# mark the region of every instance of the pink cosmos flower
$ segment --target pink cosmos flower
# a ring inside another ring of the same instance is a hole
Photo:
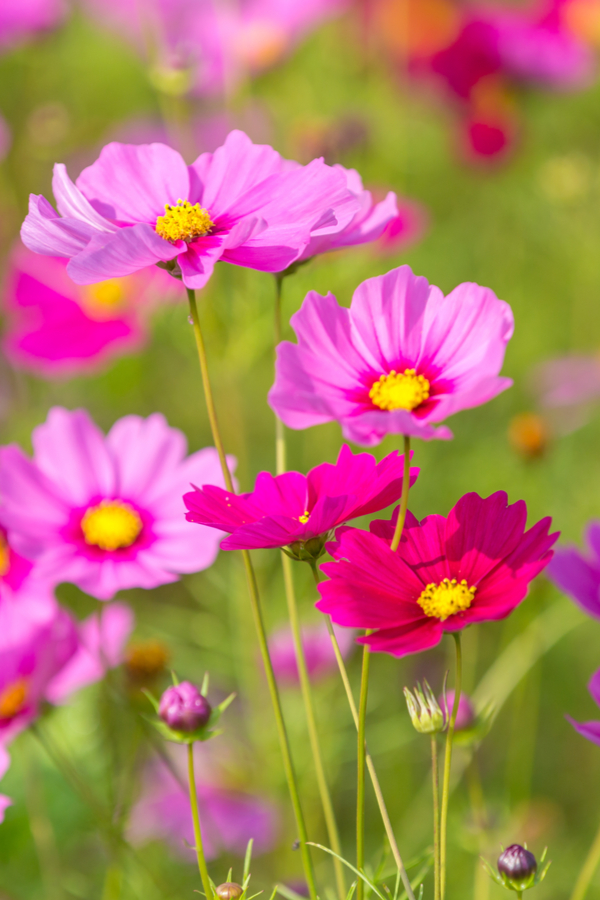
[[[536,367],[532,376],[533,387],[543,408],[551,408],[582,405],[600,400],[600,355],[570,355],[545,361]]]
[[[88,286],[76,286],[66,273],[66,260],[54,257],[40,257],[19,244],[12,255],[3,301],[8,317],[8,327],[2,339],[2,347],[9,360],[17,367],[31,370],[47,378],[69,376],[97,368],[115,356],[136,349],[145,341],[147,313],[161,302],[173,300],[177,283],[168,274],[155,267],[144,270],[122,279],[113,279]]]
[[[594,520],[587,525],[586,536],[587,552],[582,553],[577,547],[562,546],[557,549],[548,570],[548,577],[559,589],[565,593],[587,614],[600,620],[600,520]]]
[[[258,796],[227,787],[222,771],[207,758],[204,748],[197,744],[194,748],[197,776],[197,788],[205,854],[211,859],[226,851],[243,857],[249,839],[254,838],[254,854],[267,852],[275,845],[278,831],[278,817],[276,807]],[[132,810],[128,838],[135,844],[142,844],[152,840],[166,840],[174,849],[192,862],[194,841],[184,759],[179,746],[172,750],[174,773],[161,761],[154,762],[147,770],[140,798]]]
[[[600,745],[600,721],[589,721],[584,723],[580,723],[576,721],[571,717],[567,715],[566,718],[581,735],[595,744]],[[588,685],[588,689],[592,697],[598,706],[600,706],[600,669],[592,677]]]
[[[186,524],[181,496],[191,481],[223,484],[216,450],[207,447],[185,459],[186,441],[182,433],[170,427],[158,412],[145,419],[129,415],[117,421],[106,438],[85,412],[53,408],[44,424],[33,430],[34,457],[32,461],[15,445],[0,449],[0,493],[3,503],[1,514],[15,549],[36,562],[36,573],[54,583],[70,581],[101,600],[111,599],[118,590],[133,587],[149,588],[176,581],[179,575],[205,569],[215,560],[220,536],[209,529],[197,530]]]
[[[333,295],[322,296],[311,291],[291,321],[298,338],[298,345],[283,341],[277,349],[276,381],[268,396],[271,407],[287,426],[297,430],[337,419],[347,439],[366,446],[377,444],[390,432],[430,439],[453,437],[448,427],[432,427],[454,413],[487,402],[513,383],[510,379],[498,377],[507,344],[513,333],[513,315],[507,303],[500,301],[490,289],[467,283],[459,285],[446,297],[424,278],[414,276],[409,266],[404,266],[363,282],[355,291],[350,309],[339,306]]]
[[[7,595],[13,595],[21,589],[23,584],[32,571],[33,565],[31,561],[19,555],[9,543],[6,530],[0,525],[0,600]]]
[[[64,15],[66,8],[63,0],[3,0],[0,4],[0,48],[7,49],[38,32],[52,28],[59,24]]]
[[[387,256],[394,255],[421,240],[427,230],[429,221],[426,208],[421,204],[415,201],[403,198],[399,198],[397,202],[398,208],[398,214],[387,225],[374,245],[375,252]]]
[[[373,650],[386,652],[399,657],[431,648],[439,643],[444,633],[459,631],[474,623],[506,618],[526,596],[529,583],[549,563],[558,533],[547,535],[551,520],[547,517],[525,532],[527,512],[523,500],[508,506],[506,493],[498,492],[485,499],[474,493],[463,496],[447,516],[432,515],[419,522],[409,512],[397,553],[391,551],[396,515],[389,521],[371,522],[370,533],[352,528],[341,528],[327,548],[336,561],[321,567],[331,580],[320,584],[321,599],[316,606],[340,625],[375,630],[373,634],[358,639]]]
[[[276,476],[265,472],[259,473],[253,493],[233,495],[219,487],[206,485],[184,495],[188,521],[231,533],[221,544],[223,550],[288,547],[292,554],[302,559],[318,558],[330,531],[345,521],[383,509],[400,497],[402,489],[404,457],[395,450],[378,464],[372,455],[364,453],[354,455],[348,446],[343,445],[335,464],[324,463],[314,468],[306,475],[292,471]],[[419,470],[411,467],[411,485],[416,480]]]
[[[312,681],[316,681],[338,671],[338,666],[328,630],[324,623],[309,625],[301,627],[302,640],[308,673]],[[299,677],[292,631],[286,624],[273,632],[269,638],[269,650],[274,671],[279,684],[299,685]],[[354,631],[334,626],[338,645],[344,659],[350,654],[354,646]]]
[[[98,160],[83,171],[73,185],[63,165],[55,166],[53,188],[60,216],[42,196],[31,195],[30,210],[21,230],[22,241],[35,253],[68,258],[67,273],[78,285],[122,277],[154,264],[168,264],[190,289],[202,288],[208,281],[218,259],[266,272],[282,271],[298,258],[312,238],[343,229],[357,211],[357,198],[348,190],[344,174],[316,159],[304,168],[289,164],[269,146],[254,145],[244,133],[234,130],[214,153],[204,153],[189,167],[175,150],[161,143],[137,146],[112,143],[104,147]]]
[[[10,757],[5,747],[0,744],[0,779],[2,779],[10,766]],[[4,816],[6,808],[12,805],[12,799],[5,795],[0,795],[0,823],[4,821]]]
[[[455,731],[458,732],[462,730],[469,729],[475,721],[476,715],[473,705],[468,695],[462,692],[459,698],[459,702],[457,714],[455,722]],[[445,722],[449,721],[453,708],[455,694],[454,690],[449,690],[446,695],[446,703],[443,696],[439,697],[438,701],[443,712]]]

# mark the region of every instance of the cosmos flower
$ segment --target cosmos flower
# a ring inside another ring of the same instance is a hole
[[[176,282],[166,273],[155,267],[146,269],[125,278],[114,279],[87,286],[76,285],[66,274],[66,260],[54,257],[40,257],[19,244],[12,253],[3,300],[8,320],[1,347],[15,367],[28,369],[46,378],[69,376],[96,369],[113,357],[139,348],[145,339],[147,314],[160,303],[173,299],[176,292]]]
[[[438,644],[445,632],[457,632],[474,623],[506,618],[526,596],[530,581],[549,563],[558,533],[547,535],[551,520],[547,517],[525,532],[527,512],[523,500],[508,506],[506,492],[497,492],[484,500],[475,493],[464,495],[446,517],[434,514],[419,522],[409,512],[397,553],[390,550],[396,520],[372,522],[368,532],[352,528],[341,528],[327,548],[336,561],[320,567],[331,579],[320,584],[321,599],[316,606],[339,625],[374,630],[373,634],[358,639],[376,651],[383,651],[399,657],[428,649]]]
[[[582,736],[596,744],[600,745],[600,721],[594,720],[583,723],[579,723],[567,714],[566,718]],[[600,706],[600,669],[592,677],[588,685],[588,689],[592,697],[598,706]]]
[[[156,413],[145,419],[129,415],[117,421],[106,437],[83,410],[73,411],[53,407],[45,423],[33,430],[34,459],[30,460],[16,445],[0,448],[0,492],[3,501],[2,518],[14,549],[35,561],[37,574],[53,583],[70,581],[99,599],[108,600],[119,590],[131,587],[150,588],[175,581],[180,574],[198,571],[212,564],[217,553],[220,535],[209,529],[197,530],[185,521],[181,496],[190,482],[223,484],[216,450],[208,447],[186,458],[186,442],[182,433],[168,426],[163,416]]]
[[[600,521],[594,520],[588,524],[585,537],[588,551],[584,553],[575,547],[562,546],[557,549],[548,570],[548,576],[560,590],[567,594],[585,613],[600,620]]]
[[[194,748],[197,777],[196,784],[205,855],[211,859],[226,851],[243,857],[249,840],[254,839],[253,853],[267,853],[276,844],[278,820],[277,810],[270,802],[253,794],[228,787],[223,772],[207,755],[204,747],[196,743]],[[175,851],[193,861],[193,830],[186,777],[185,758],[178,745],[170,749],[173,765],[169,769],[162,760],[155,760],[146,771],[140,796],[132,811],[128,831],[128,840],[137,845],[153,840],[166,840]]]
[[[467,283],[459,285],[446,298],[438,288],[413,274],[409,266],[404,266],[363,282],[355,291],[350,309],[340,306],[333,295],[322,296],[311,291],[291,321],[298,338],[298,344],[283,341],[277,348],[276,381],[269,394],[269,404],[286,425],[297,430],[337,419],[347,440],[368,446],[379,443],[388,432],[429,439],[453,437],[448,427],[432,427],[453,413],[485,403],[512,384],[510,379],[499,377],[506,346],[513,333],[512,309],[489,289]]]
[[[224,144],[213,153],[204,153],[189,167],[175,150],[163,144],[138,145],[110,143],[102,149],[99,159],[81,173],[74,185],[62,164],[55,166],[53,188],[60,216],[43,196],[31,195],[30,210],[20,233],[23,241],[33,252],[68,258],[67,273],[77,284],[88,284],[124,276],[157,263],[181,276],[186,288],[199,289],[207,283],[218,259],[266,272],[282,271],[298,258],[311,239],[344,228],[357,212],[358,200],[347,188],[345,175],[317,159],[303,167],[288,164],[271,146],[253,144],[243,132],[231,131]]]
[[[387,225],[374,245],[375,252],[383,256],[391,256],[418,242],[424,235],[428,226],[428,215],[424,206],[416,201],[403,198],[397,198],[398,214]]]
[[[338,671],[338,667],[329,632],[323,622],[316,625],[304,625],[301,630],[304,652],[308,674],[312,681],[316,681]],[[284,625],[271,634],[268,641],[271,660],[278,683],[296,686],[300,683],[292,632],[290,626]],[[342,656],[346,658],[351,652],[354,645],[354,631],[334,626],[336,637]]]
[[[254,492],[245,494],[233,495],[219,487],[205,485],[184,495],[188,521],[231,533],[220,545],[224,550],[287,547],[293,556],[303,559],[314,559],[320,555],[329,532],[339,525],[351,519],[382,509],[399,499],[402,489],[404,457],[394,451],[378,464],[372,455],[364,453],[354,455],[348,446],[343,445],[335,464],[324,463],[312,469],[306,476],[292,471],[276,476],[264,471],[258,475]],[[416,480],[419,470],[411,467],[411,485]]]
[[[39,32],[45,31],[58,25],[66,12],[66,4],[61,0],[3,0],[0,4],[0,49],[5,50],[11,49],[15,45]]]

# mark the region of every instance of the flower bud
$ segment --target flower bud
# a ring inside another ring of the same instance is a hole
[[[515,891],[520,892],[531,887],[536,883],[537,861],[532,853],[518,844],[513,844],[503,851],[497,862],[497,867],[504,886]]]
[[[179,684],[168,688],[162,695],[158,709],[158,713],[161,719],[174,731],[193,732],[207,724],[211,714],[211,707],[208,701],[200,692],[198,688],[189,682],[185,681]]]
[[[217,887],[215,890],[216,895],[222,900],[237,900],[243,893],[243,889],[241,885],[233,882],[225,882]]]
[[[403,688],[408,709],[413,725],[418,732],[430,734],[440,732],[444,726],[444,715],[427,681],[423,680],[423,688],[417,683],[413,695],[407,688]]]
[[[455,730],[456,732],[468,729],[474,724],[475,718],[475,712],[470,699],[466,694],[461,693],[459,703],[455,724]],[[444,711],[446,725],[452,713],[455,694],[454,690],[449,690],[446,695],[446,704],[443,697],[439,697],[440,703]]]

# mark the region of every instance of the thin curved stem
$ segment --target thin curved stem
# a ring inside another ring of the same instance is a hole
[[[276,288],[275,299],[274,332],[275,360],[276,358],[277,346],[281,343],[282,337],[282,291],[284,276],[281,272],[274,275]],[[280,474],[286,471],[286,456],[285,427],[280,418],[276,415],[275,419],[276,439],[276,473]]]
[[[360,872],[364,872],[364,800],[365,778],[366,744],[365,738],[369,672],[370,666],[370,649],[366,644],[363,649],[362,671],[359,702],[357,736],[357,791],[356,814],[356,867]],[[356,892],[357,900],[363,900],[364,894],[363,881],[359,879]]]
[[[312,862],[307,844],[307,834],[290,747],[277,685],[269,652],[256,577],[249,552],[243,549],[241,553],[244,564],[254,620],[266,678],[274,712],[285,773],[296,821],[305,875],[311,900],[318,900]],[[228,467],[219,428],[209,375],[205,347],[200,324],[194,290],[186,289],[188,296],[200,366],[207,409],[214,442],[218,452],[227,489],[233,492],[233,483]]]
[[[437,747],[437,738],[436,734],[431,734],[432,777],[433,811],[434,860],[434,896],[435,900],[440,900],[440,835],[439,831],[440,827],[439,816],[439,773]]]
[[[199,815],[194,767],[193,743],[188,743],[188,771],[189,793],[193,824],[196,855],[200,874],[205,895],[208,900],[212,900],[213,894],[204,853]]]
[[[391,546],[391,549],[394,553],[398,548],[404,527],[408,505],[408,498],[410,486],[410,436],[404,436],[404,467],[402,489],[399,512]]]
[[[591,881],[600,862],[600,828],[599,828],[586,859],[575,884],[570,900],[583,900]]]
[[[460,699],[462,683],[462,660],[461,631],[451,634],[455,641],[456,655],[456,672],[454,690],[454,699],[452,711],[448,725],[445,751],[440,824],[440,899],[444,900],[446,879],[447,820],[450,788],[450,777],[453,741],[456,720]]]

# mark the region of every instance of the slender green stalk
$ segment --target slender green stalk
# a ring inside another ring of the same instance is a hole
[[[102,900],[117,900],[121,895],[122,885],[123,879],[121,866],[116,863],[112,863],[106,870],[102,894]]]
[[[359,701],[357,739],[357,791],[356,814],[356,866],[359,871],[364,872],[364,800],[366,749],[366,740],[365,736],[370,660],[370,649],[366,644],[363,649],[362,671]],[[356,894],[358,900],[363,900],[364,890],[362,879],[358,880]]]
[[[399,512],[395,530],[391,546],[391,549],[394,553],[398,548],[405,522],[408,504],[408,497],[410,486],[410,436],[404,436],[404,468],[401,499]]]
[[[435,900],[440,900],[440,835],[439,831],[440,827],[439,816],[439,774],[437,744],[437,736],[432,733],[431,738],[432,774],[433,814],[434,858],[434,896]]]
[[[386,833],[393,856],[409,900],[415,900],[415,896],[400,853],[372,758],[367,747],[366,752],[366,763],[369,773]],[[325,615],[325,619],[342,680],[355,726],[358,730],[358,713],[344,660],[340,650],[330,617]],[[316,562],[311,561],[310,565],[317,587],[319,582]]]
[[[31,743],[21,745],[21,753],[26,762],[25,796],[28,813],[29,826],[36,849],[46,900],[60,900],[63,896],[60,858],[57,848],[55,835],[47,810],[44,787],[38,760],[35,753],[39,748]]]
[[[454,689],[455,691],[452,711],[448,725],[445,752],[442,794],[440,821],[440,900],[444,900],[445,893],[446,875],[447,825],[450,786],[450,777],[453,741],[455,724],[459,706],[462,682],[462,662],[461,633],[456,631],[452,635],[455,641],[456,655],[456,672]]]
[[[196,855],[200,874],[205,895],[208,900],[212,900],[213,894],[204,853],[199,815],[196,784],[194,768],[194,762],[193,743],[188,743],[188,771],[189,793],[193,824]]]
[[[275,355],[276,349],[282,339],[282,289],[284,278],[283,273],[276,273],[274,277],[276,286],[275,299],[274,335]],[[276,473],[280,474],[286,471],[286,459],[285,426],[278,416],[275,417],[276,441]]]
[[[315,768],[319,793],[331,848],[337,855],[341,857],[341,844],[333,805],[327,782],[321,751],[312,695],[312,690],[303,647],[294,586],[292,567],[294,563],[283,551],[281,554],[287,603],[294,644],[301,689],[305,710],[310,744]],[[342,861],[333,857],[337,891],[341,900],[347,896]]]
[[[592,879],[600,862],[600,828],[599,828],[586,859],[575,884],[570,900],[583,900]]]
[[[241,553],[244,564],[257,636],[269,691],[274,711],[286,778],[294,811],[300,844],[304,870],[311,900],[316,900],[317,895],[312,862],[307,844],[307,833],[299,796],[298,787],[278,689],[269,652],[256,577],[249,552],[243,549]],[[187,289],[193,327],[199,359],[206,405],[213,438],[219,457],[226,486],[229,491],[234,492],[232,479],[227,463],[219,428],[209,375],[205,346],[201,329],[194,290]]]

